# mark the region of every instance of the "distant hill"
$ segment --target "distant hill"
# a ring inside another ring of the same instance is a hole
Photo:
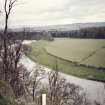
[[[55,25],[41,26],[35,27],[37,26],[33,27],[27,27],[19,28],[11,29],[9,30],[20,32],[18,31],[23,31],[25,29],[27,31],[33,32],[34,31],[65,31],[78,30],[84,28],[98,27],[105,27],[105,22],[98,22],[94,23],[81,23],[69,24],[59,25]]]
[[[105,26],[105,22],[99,22],[95,23],[78,23],[72,24],[58,25],[53,25],[38,27],[31,27],[30,30],[32,31],[36,31],[34,30],[39,31],[44,31],[42,30],[50,31],[48,30],[54,31],[52,30],[57,31],[64,31],[77,30],[84,28],[97,27],[104,27]]]
[[[76,38],[88,38],[101,39],[105,39],[105,22],[99,22],[97,23],[79,23],[73,24],[57,25],[53,25],[38,27],[28,27],[18,28],[10,29],[8,35],[10,35],[11,37],[11,35],[18,39],[24,39],[22,38],[29,40],[33,40],[38,39],[36,40],[42,39],[43,39],[43,38],[48,40],[50,37],[51,41],[53,37],[61,37]]]

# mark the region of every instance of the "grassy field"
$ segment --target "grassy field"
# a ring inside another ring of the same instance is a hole
[[[80,62],[86,65],[89,65],[97,67],[101,67],[105,68],[105,48],[103,49],[102,49],[98,51],[90,57],[82,62]]]
[[[83,64],[92,66],[97,67],[105,67],[105,40],[93,39],[84,39],[86,40],[82,39],[61,39],[63,40],[59,39],[56,39],[55,41],[50,44],[46,47],[47,52],[51,54],[67,60],[79,63],[79,64]]]
[[[37,42],[30,44],[29,47],[31,47],[31,51],[29,52],[28,57],[32,59],[34,61],[38,62],[43,65],[44,65],[53,69],[55,69],[56,62],[57,60],[58,65],[58,69],[62,72],[66,73],[67,74],[73,75],[81,78],[91,79],[100,80],[105,80],[105,71],[100,70],[93,68],[87,67],[80,65],[76,65],[75,63],[71,62],[68,60],[66,60],[62,58],[56,57],[50,54],[46,51],[46,48],[51,45],[52,47],[52,43],[56,43],[55,42],[43,41],[37,41]],[[70,50],[68,49],[68,48],[64,50],[66,51]],[[56,45],[55,47],[53,47],[55,50]],[[63,48],[63,45],[59,45],[62,46]],[[62,52],[64,51],[59,51]]]

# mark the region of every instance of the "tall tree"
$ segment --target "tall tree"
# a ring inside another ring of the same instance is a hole
[[[9,17],[14,6],[16,1],[18,0],[5,0],[4,3],[4,9],[5,17],[5,21],[4,34],[2,35],[3,43],[3,49],[4,47],[3,51],[4,49],[3,60],[3,69],[5,73],[4,74],[4,78],[7,82],[8,79],[8,75],[7,77],[8,73],[7,71],[8,69],[8,49],[9,51],[8,46],[8,40],[9,42],[8,35],[8,23]]]
[[[5,19],[4,23],[5,23],[4,31],[1,37],[2,44],[1,45],[1,55],[0,53],[1,58],[1,62],[2,68],[1,66],[2,73],[1,71],[2,76],[2,80],[6,81],[6,82],[10,83],[11,87],[12,87],[15,94],[18,95],[18,93],[21,91],[20,86],[21,88],[20,84],[21,86],[20,81],[21,81],[20,76],[20,69],[22,69],[22,68],[18,66],[19,61],[22,53],[21,54],[22,49],[21,51],[22,47],[22,43],[21,41],[16,39],[11,35],[8,32],[8,23],[11,12],[16,4],[17,0],[4,0],[4,15],[5,13],[4,21]]]

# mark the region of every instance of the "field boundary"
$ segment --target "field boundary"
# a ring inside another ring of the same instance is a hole
[[[81,61],[82,62],[93,56],[98,52],[100,51],[98,50],[102,50],[105,49],[105,46],[100,47],[99,49],[97,49],[91,53],[86,57],[84,58],[79,62],[78,61],[78,63],[83,64],[81,63],[80,63]],[[85,65],[85,64],[84,63],[84,65]]]
[[[80,66],[90,68],[94,69],[101,70],[105,71],[105,68],[103,67],[97,67],[89,65],[82,64],[80,63],[79,65],[79,62],[68,60],[61,57],[59,57],[50,53],[45,49],[47,48],[44,48],[44,49],[48,55],[52,56],[59,59],[64,60],[68,62],[72,63],[76,66]]]

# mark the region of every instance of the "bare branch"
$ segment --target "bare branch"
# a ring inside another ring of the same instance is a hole
[[[5,3],[4,8],[6,15],[7,13],[7,0],[5,0]]]
[[[18,1],[16,0],[13,1],[11,0],[12,1],[11,4],[12,5],[16,2]]]
[[[13,0],[10,0],[9,5],[8,9],[9,7],[8,14],[9,15],[11,11],[14,6],[14,5],[17,1],[18,0],[11,1]]]

